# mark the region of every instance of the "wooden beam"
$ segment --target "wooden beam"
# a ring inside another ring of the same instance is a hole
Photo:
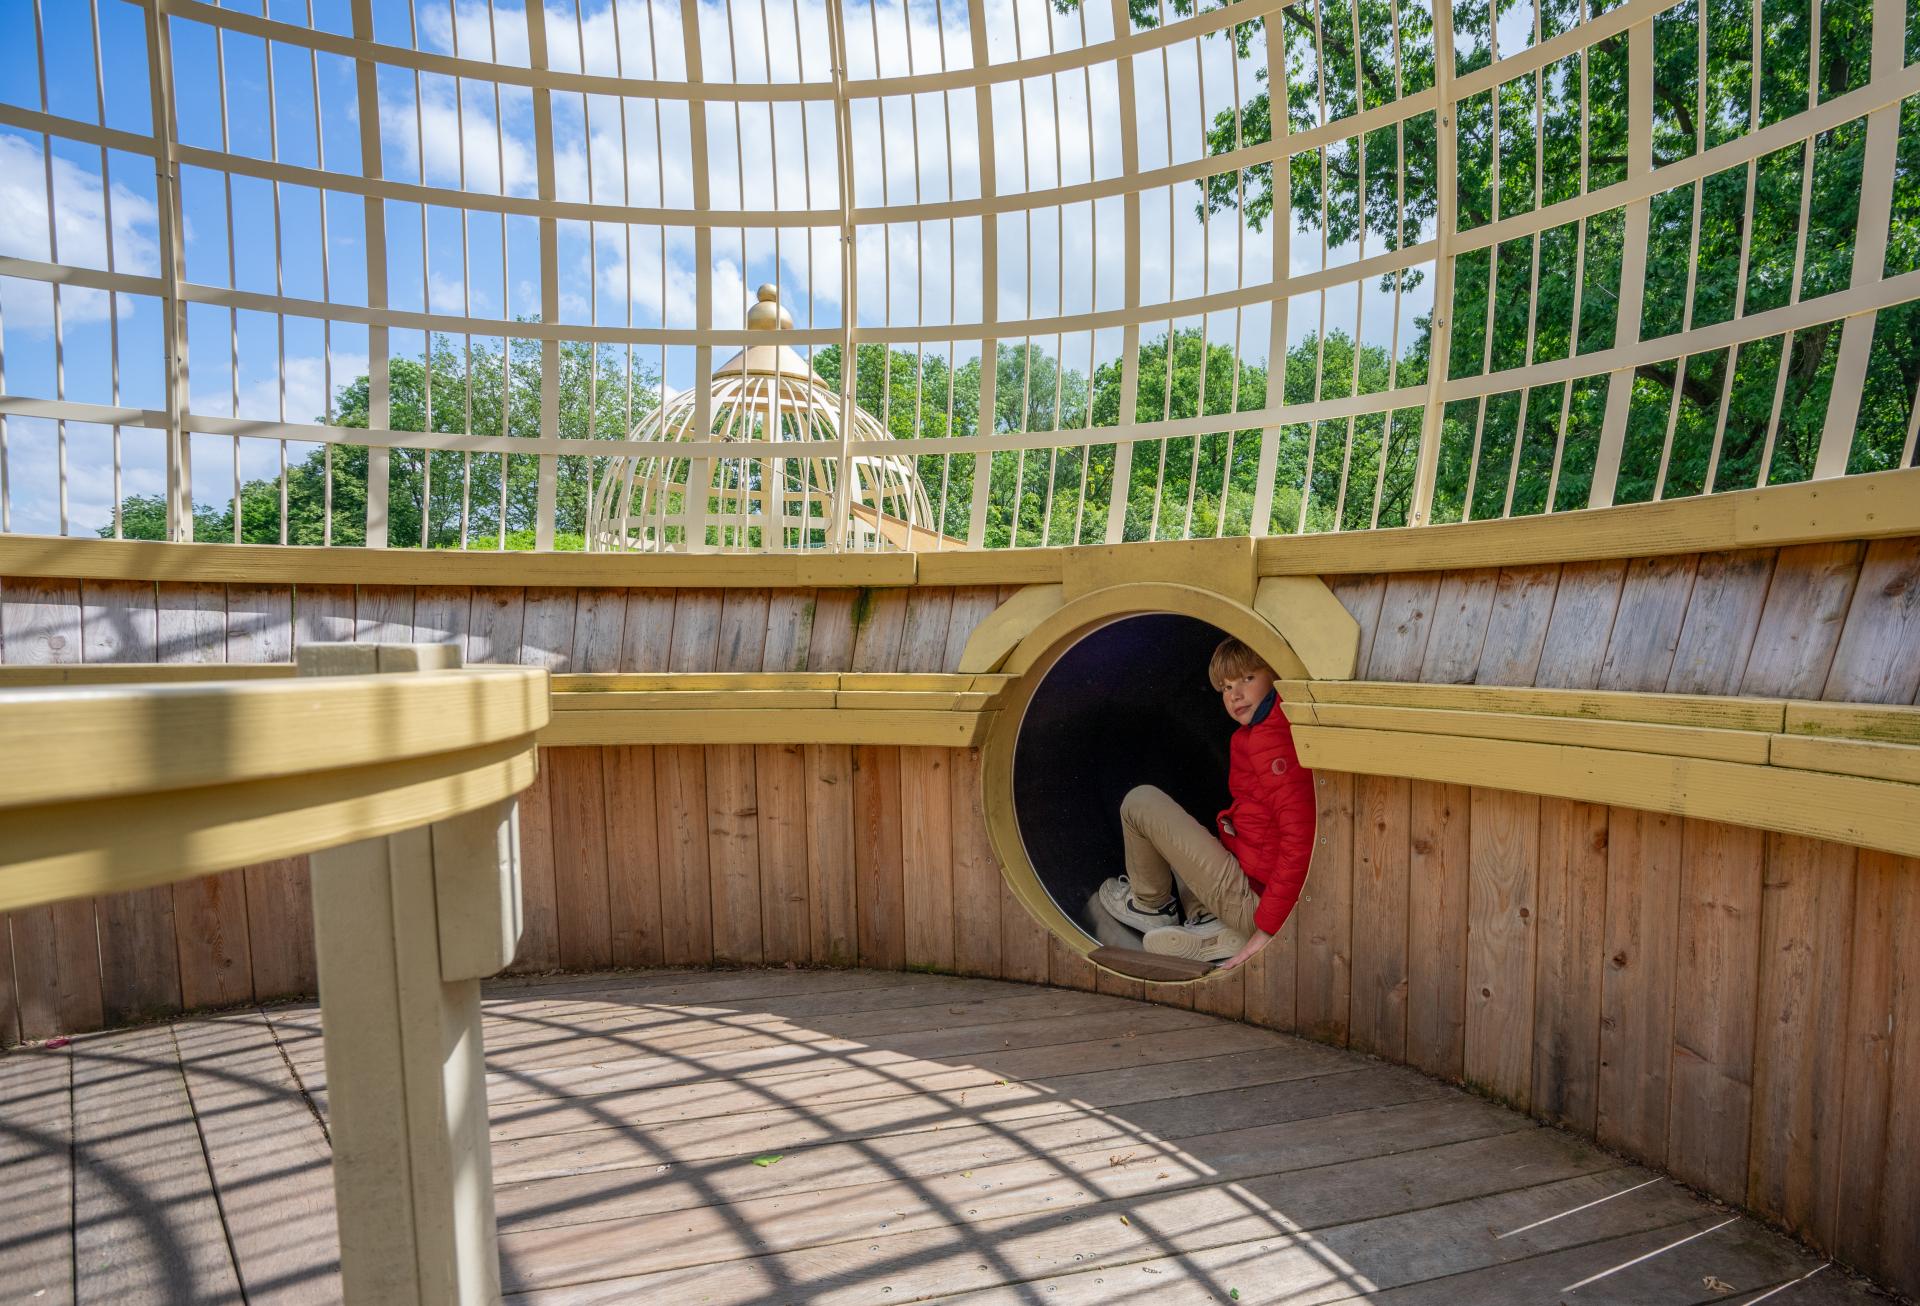
[[[619,713],[664,710],[726,712],[749,712],[835,708],[838,696],[833,689],[748,689],[674,690],[621,692],[554,693],[552,706],[556,717],[584,712]]]
[[[0,690],[66,686],[97,686],[143,684],[183,684],[229,681],[292,678],[296,672],[293,662],[277,663],[141,663],[0,666]]]
[[[1061,572],[1065,600],[1072,601],[1099,590],[1127,584],[1158,581],[1209,589],[1246,606],[1252,606],[1257,582],[1254,542],[1246,537],[1130,543],[1067,549]]]
[[[1755,731],[1718,729],[1652,723],[1603,721],[1506,713],[1290,702],[1285,705],[1286,716],[1294,724],[1378,730],[1396,730],[1464,738],[1504,739],[1712,759],[1760,765],[1768,763],[1770,736]]]
[[[553,694],[587,697],[597,694],[628,694],[641,692],[758,691],[834,691],[840,687],[841,675],[836,672],[663,672],[655,673],[564,673],[551,676]]]
[[[1464,776],[1491,787],[1728,822],[1783,833],[1807,835],[1910,856],[1920,855],[1920,791],[1910,785],[1786,768],[1564,745],[1303,725],[1294,731],[1302,763],[1316,769],[1448,781]]]
[[[1871,740],[1889,743],[1920,744],[1920,707],[1883,706],[1842,703],[1788,702],[1784,727],[1787,734]]]
[[[1741,730],[1773,733],[1782,730],[1790,707],[1784,700],[1630,692],[1443,685],[1390,682],[1329,682],[1281,681],[1278,689],[1288,703],[1309,702],[1487,713],[1501,713],[1620,722],[1640,722],[1723,730]]]
[[[682,588],[842,588],[916,585],[1057,584],[1082,550],[1060,548],[825,555],[687,555],[389,550],[103,540],[0,535],[0,575],[103,580],[166,580],[286,584],[556,585]],[[1920,467],[1728,494],[1488,522],[1264,538],[1254,544],[1257,574],[1263,577],[1382,573],[1638,557],[1920,535]]]
[[[542,746],[629,744],[831,744],[968,747],[976,743],[993,713],[927,709],[844,710],[833,708],[751,711],[663,710],[574,710],[558,713],[538,737]]]
[[[728,588],[844,588],[912,585],[916,574],[916,555],[901,553],[743,555],[498,552],[442,550],[399,550],[71,539],[0,535],[0,575],[84,579],[316,584]]]
[[[139,687],[19,690],[0,697],[0,810],[30,809],[40,804],[138,798],[148,794],[223,787],[472,753],[502,745],[521,746],[547,719],[544,673],[514,668],[478,668],[466,671],[424,673],[404,679],[341,676],[319,683],[297,679]],[[57,750],[41,746],[54,737],[62,741]]]
[[[1003,669],[1012,674],[1024,674],[1079,630],[1112,618],[1137,614],[1174,613],[1197,618],[1247,642],[1281,678],[1304,679],[1308,671],[1282,634],[1251,608],[1213,590],[1172,583],[1151,581],[1118,585],[1094,591],[1070,601],[1035,625],[1008,657]],[[1342,608],[1339,620],[1352,621]]]
[[[1263,576],[1446,570],[1456,568],[1641,557],[1920,534],[1920,467],[1734,493],[1485,522],[1265,538],[1258,542],[1259,573]]]
[[[1792,768],[1920,785],[1920,746],[1904,744],[1786,735],[1772,736],[1771,762],[1774,767]],[[1920,804],[1920,793],[1912,800]]]

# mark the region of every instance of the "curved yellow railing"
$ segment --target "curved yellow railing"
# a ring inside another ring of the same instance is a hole
[[[522,668],[477,668],[403,676],[379,675],[0,691],[0,910],[161,884],[430,824],[508,798],[533,782],[536,732],[548,722],[546,672]]]
[[[1909,856],[1920,856],[1920,708],[1740,697],[1397,683],[1293,681],[1281,686],[1303,764],[1332,771],[1444,782],[1471,776],[1474,783],[1513,792],[1610,804],[1827,840]]]
[[[320,644],[301,650],[297,678],[0,690],[0,910],[178,881],[252,861],[312,852],[315,946],[320,974],[344,1297],[353,1303],[483,1302],[498,1299],[499,1277],[487,1131],[478,980],[509,963],[521,930],[516,794],[536,778],[536,735],[550,715],[547,672],[523,667],[461,670],[458,650],[438,645]]]

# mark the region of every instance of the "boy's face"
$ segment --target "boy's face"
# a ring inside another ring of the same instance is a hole
[[[1227,681],[1221,688],[1223,704],[1228,714],[1240,725],[1247,724],[1261,703],[1273,688],[1276,678],[1272,670],[1262,667]]]

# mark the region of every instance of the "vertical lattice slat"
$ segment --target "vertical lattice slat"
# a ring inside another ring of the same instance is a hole
[[[1627,175],[1630,180],[1652,172],[1653,28],[1649,20],[1638,24],[1629,30],[1628,125]],[[1627,204],[1615,336],[1615,345],[1635,343],[1641,335],[1651,203],[1643,198]],[[1636,372],[1631,366],[1613,370],[1608,377],[1608,394],[1588,506],[1611,507],[1616,492]]]
[[[367,424],[370,429],[384,431],[391,427],[389,350],[389,328],[379,321],[379,313],[387,307],[387,243],[383,199],[369,192],[363,201],[366,266],[366,297],[375,322],[368,329],[369,398]],[[376,180],[383,175],[380,107],[376,61],[362,57],[355,64],[362,175]],[[385,547],[388,542],[389,514],[390,450],[381,444],[369,448],[366,496],[365,541],[368,547]],[[374,35],[372,0],[352,0],[351,13],[355,41],[372,43]]]

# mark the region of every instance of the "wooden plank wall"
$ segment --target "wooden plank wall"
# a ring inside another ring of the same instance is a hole
[[[1279,938],[1239,973],[1201,986],[1162,988],[1098,974],[1038,927],[1005,889],[984,827],[977,760],[964,749],[735,746],[545,749],[540,781],[522,805],[528,927],[517,969],[735,962],[920,967],[1119,993],[1195,1007],[1406,1062],[1583,1133],[1751,1209],[1909,1293],[1920,1288],[1920,1122],[1908,1086],[1920,1080],[1920,864],[1848,847],[1623,809],[1446,784],[1321,774],[1316,862],[1298,909]],[[1361,674],[1376,678],[1912,702],[1920,692],[1920,540],[1657,560],[1342,579],[1334,587],[1362,625]],[[0,581],[0,645],[7,661],[206,655],[347,636],[463,640],[470,661],[522,661],[573,670],[917,670],[955,667],[967,633],[1003,596],[991,588],[939,591],[301,590],[286,621],[285,593],[225,594],[226,643],[214,639],[213,593]],[[15,914],[0,941],[13,957],[0,997],[6,1035],[34,1037],[174,1005],[244,998],[243,970],[258,996],[312,988],[302,865],[248,868],[227,887],[179,886],[145,913],[104,901]]]
[[[951,914],[955,864],[996,870],[980,830],[953,828],[950,812],[978,807],[977,768],[933,755],[902,760],[901,750],[774,746],[544,750],[540,778],[522,800],[526,928],[517,968],[525,970],[716,961],[953,966],[961,949],[906,922]],[[995,587],[880,591],[713,590],[236,585],[0,579],[0,663],[289,662],[299,644],[353,639],[461,643],[468,661],[541,665],[555,671],[946,670],[956,667],[968,634],[1002,599]],[[126,1023],[179,1010],[314,992],[307,859],[294,857],[183,884],[0,916],[0,1045]],[[840,869],[853,864],[870,872],[859,886]]]
[[[1374,920],[1399,897],[1370,883],[1380,866],[1399,877],[1398,815],[1407,801],[1412,920],[1404,959],[1391,932],[1356,937],[1353,1043],[1467,1082],[1747,1207],[1909,1293],[1920,1292],[1920,1117],[1910,1093],[1920,1074],[1920,861],[1801,838],[1626,809],[1437,785],[1357,778],[1363,801],[1351,866]],[[1359,675],[1368,679],[1771,696],[1892,704],[1920,702],[1920,538],[1655,559],[1590,562],[1430,575],[1346,576],[1332,586],[1362,627]],[[1413,978],[1405,1053],[1377,1038],[1379,985],[1406,970]],[[1358,955],[1386,945],[1388,958]]]

